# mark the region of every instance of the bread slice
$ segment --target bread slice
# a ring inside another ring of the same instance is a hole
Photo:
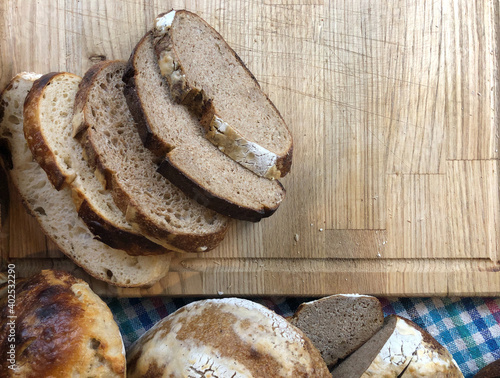
[[[282,186],[277,180],[271,181],[256,175],[225,155],[204,137],[204,132],[195,116],[188,111],[186,107],[174,103],[167,89],[167,85],[160,72],[153,48],[152,33],[147,33],[138,44],[130,57],[124,79],[126,84],[125,91],[127,102],[137,124],[144,145],[158,156],[165,159],[160,165],[158,171],[187,194],[204,205],[222,214],[242,220],[257,221],[274,213],[284,198],[285,192]]]
[[[410,320],[395,315],[391,315],[385,319],[383,327],[368,341],[333,370],[331,374],[335,377],[351,378],[370,377],[464,377],[449,352],[442,346],[428,333]]]
[[[57,191],[52,185],[45,172],[33,158],[23,133],[23,103],[34,82],[40,75],[23,73],[16,76],[2,93],[0,105],[0,137],[8,147],[8,151],[2,151],[4,167],[8,169],[10,178],[22,197],[25,205],[31,214],[37,218],[43,231],[56,243],[60,250],[92,276],[114,285],[127,287],[150,286],[164,276],[169,269],[170,255],[150,256],[130,256],[126,252],[112,248],[95,239],[84,222],[79,218],[74,206],[69,187]]]
[[[174,101],[185,104],[202,115],[201,121],[207,132],[206,137],[230,157],[258,175],[272,179],[285,176],[291,168],[293,144],[292,137],[283,119],[274,105],[262,91],[258,82],[239,57],[224,40],[221,35],[197,15],[185,10],[180,10],[158,15],[153,32],[155,39],[155,50],[162,74],[168,81]]]
[[[128,377],[225,377],[248,377],[271,378],[279,377],[302,378],[326,378],[331,376],[319,353],[308,338],[298,329],[287,322],[284,318],[267,308],[249,300],[237,298],[225,298],[221,299],[210,299],[192,302],[163,319],[139,338],[129,349],[127,355],[127,367]]]
[[[45,171],[55,188],[59,190],[66,184],[70,186],[78,213],[93,233],[103,242],[114,248],[123,250],[132,255],[146,255],[168,253],[167,249],[151,241],[133,229],[121,211],[115,204],[111,195],[102,185],[84,158],[82,147],[78,141],[72,137],[72,120],[75,97],[82,78],[70,73],[63,72],[46,74],[35,82],[25,101],[24,112],[24,131],[27,142],[35,159]]]
[[[321,353],[323,358],[328,366],[333,366],[340,359],[344,358],[362,345],[382,327],[384,318],[382,308],[378,299],[372,296],[354,295],[334,295],[301,304],[295,313],[289,320],[294,325],[301,329],[311,340]]]
[[[227,230],[229,219],[208,209],[189,198],[180,190],[156,172],[157,166],[154,162],[154,155],[143,146],[123,94],[124,84],[121,79],[125,69],[125,62],[115,61],[105,61],[94,66],[85,74],[76,98],[73,124],[75,134],[83,145],[89,162],[98,172],[106,186],[110,190],[117,205],[124,213],[128,222],[151,240],[172,250],[192,252],[203,252],[215,248],[222,240]]]

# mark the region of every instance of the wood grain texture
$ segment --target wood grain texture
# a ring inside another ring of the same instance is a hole
[[[500,266],[499,117],[500,101],[499,70],[500,11],[498,1],[346,1],[147,1],[8,0],[0,2],[0,84],[2,88],[18,71],[67,71],[82,75],[95,62],[104,59],[127,59],[134,45],[152,24],[156,13],[183,8],[196,12],[220,32],[251,70],[284,117],[294,136],[294,159],[291,173],[282,180],[288,196],[274,216],[255,224],[235,221],[222,245],[211,253],[176,256],[168,276],[149,290],[120,290],[91,280],[98,293],[108,295],[295,295],[321,295],[339,292],[359,292],[383,295],[498,295],[500,291]],[[11,190],[7,217],[2,211],[1,255],[15,261],[21,274],[28,274],[44,266],[59,266],[81,272],[61,256],[30,221]]]

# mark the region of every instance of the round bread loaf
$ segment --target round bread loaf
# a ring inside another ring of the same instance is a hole
[[[5,357],[0,360],[1,377],[51,377],[55,378],[80,377],[125,377],[126,367],[125,352],[119,329],[108,307],[89,287],[85,282],[72,276],[66,272],[46,270],[27,279],[18,281],[15,288],[15,301],[12,288],[8,287],[6,295],[0,300],[0,354]]]
[[[290,324],[281,316],[263,306],[247,300],[234,298],[197,301],[185,306],[159,322],[132,345],[127,357],[128,377],[302,377],[332,377],[318,351],[307,337],[298,329]]]

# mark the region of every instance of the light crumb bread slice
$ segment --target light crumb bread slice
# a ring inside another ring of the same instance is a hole
[[[227,44],[220,34],[197,15],[185,10],[179,10],[162,14],[157,17],[153,33],[155,40],[155,50],[162,74],[167,79],[173,98],[178,102],[186,105],[196,112],[201,114],[201,121],[207,132],[206,137],[230,157],[258,175],[271,179],[283,177],[289,172],[291,166],[293,145],[292,137],[282,117],[270,99],[264,94],[255,78],[232,48]]]
[[[187,108],[174,102],[171,97],[165,81],[160,72],[153,48],[152,33],[147,33],[136,46],[129,60],[123,80],[126,82],[125,93],[129,107],[136,122],[144,145],[164,161],[160,165],[158,171],[192,198],[206,206],[220,213],[240,220],[257,221],[274,213],[284,198],[285,190],[277,180],[272,181],[256,175],[227,156],[205,138],[205,132],[196,118]]]
[[[115,61],[105,61],[95,65],[85,74],[76,98],[73,124],[75,134],[84,147],[90,165],[94,167],[111,193],[115,202],[125,215],[128,222],[151,240],[173,250],[183,252],[203,252],[213,249],[223,240],[229,223],[229,219],[199,204],[191,199],[157,172],[153,154],[143,146],[124,97],[122,77],[125,69],[125,62]]]
[[[58,191],[53,187],[45,172],[33,158],[23,133],[23,103],[34,82],[40,75],[21,73],[14,78],[2,93],[0,104],[0,137],[9,150],[2,150],[3,163],[8,172],[13,184],[19,192],[28,211],[37,218],[43,231],[55,242],[59,249],[92,276],[96,278],[117,286],[128,287],[151,286],[168,272],[170,255],[148,256],[131,256],[121,250],[114,249],[95,239],[84,222],[79,218],[72,200],[70,188],[64,188]]]
[[[24,109],[24,133],[31,151],[35,159],[45,171],[52,184],[59,190],[65,185],[69,185],[73,193],[73,198],[79,215],[84,221],[92,232],[103,242],[114,248],[123,250],[132,255],[147,255],[167,253],[167,249],[151,241],[135,230],[126,220],[124,215],[114,202],[110,192],[104,189],[94,172],[84,158],[83,149],[79,142],[72,137],[72,124],[74,101],[82,78],[70,73],[63,72],[46,74],[36,81],[26,99]]]
[[[311,340],[321,353],[327,365],[332,366],[342,359],[356,350],[378,331],[382,326],[384,319],[382,308],[378,299],[370,296],[352,294],[350,295],[334,295],[301,304],[293,316],[288,319],[291,323],[302,330]]]
[[[284,318],[263,306],[248,300],[235,298],[212,299],[193,302],[183,307],[159,322],[138,339],[129,349],[127,355],[127,365],[128,377],[242,377],[306,377],[325,378],[331,376],[318,351],[301,331],[287,322]]]
[[[395,315],[391,315],[385,319],[383,327],[362,346],[336,367],[332,372],[333,377],[353,378],[366,377],[434,377],[441,378],[464,377],[449,352],[442,346],[428,333],[410,320]]]
[[[119,329],[108,306],[90,289],[87,283],[63,271],[44,270],[37,274],[15,283],[15,316],[13,321],[11,310],[6,298],[0,301],[0,350],[5,357],[13,349],[15,354],[12,359],[15,363],[9,362],[7,357],[0,360],[0,371],[4,371],[3,377],[104,377],[117,378],[126,376],[126,367],[125,350]],[[14,341],[9,341],[8,335],[10,327],[9,323],[14,321],[16,330]],[[11,364],[15,366],[9,370]]]

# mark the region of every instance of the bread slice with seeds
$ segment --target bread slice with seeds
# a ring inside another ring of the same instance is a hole
[[[79,218],[72,201],[70,189],[66,187],[58,191],[52,185],[45,172],[33,158],[23,133],[23,103],[34,82],[40,75],[23,73],[16,76],[2,93],[0,104],[0,139],[4,141],[1,145],[9,147],[2,150],[3,164],[8,171],[12,182],[19,192],[28,211],[37,218],[43,231],[56,243],[59,249],[92,276],[116,286],[129,287],[150,286],[164,276],[169,271],[170,255],[150,256],[131,256],[121,250],[114,249],[95,239],[84,222]]]
[[[147,33],[138,44],[130,57],[124,77],[127,102],[137,124],[144,145],[159,157],[164,159],[159,168],[160,173],[190,196],[206,206],[222,214],[242,220],[257,221],[274,213],[284,198],[285,190],[277,180],[272,181],[256,175],[227,156],[205,138],[203,129],[195,116],[185,107],[174,102],[168,90],[167,84],[161,74],[153,47],[153,38],[151,33]]]
[[[81,78],[71,73],[62,72],[44,75],[41,79],[36,81],[26,99],[24,110],[24,131],[26,139],[34,157],[47,174],[50,181],[59,190],[65,185],[69,185],[73,193],[73,198],[79,214],[92,232],[103,242],[114,248],[121,249],[132,255],[146,255],[168,253],[167,249],[151,241],[132,228],[121,211],[115,204],[109,191],[105,190],[86,161],[83,156],[83,150],[79,142],[72,137],[72,117],[75,98]]]
[[[110,191],[116,204],[126,216],[127,221],[151,240],[172,250],[184,252],[203,252],[215,248],[222,240],[228,228],[229,219],[199,204],[195,200],[191,199],[157,172],[154,155],[142,145],[136,126],[127,106],[123,91],[124,84],[122,78],[126,64],[119,61],[105,61],[95,65],[85,74],[76,97],[73,124],[75,134],[84,147],[86,156],[91,166],[95,167],[102,180]]]
[[[155,50],[162,74],[168,81],[173,98],[178,102],[186,105],[201,115],[201,122],[207,132],[206,137],[230,157],[258,175],[272,179],[285,176],[291,168],[293,144],[292,137],[282,117],[270,99],[264,94],[255,78],[232,48],[227,44],[220,34],[197,15],[185,10],[179,10],[162,14],[157,17],[153,34],[155,38]]]

